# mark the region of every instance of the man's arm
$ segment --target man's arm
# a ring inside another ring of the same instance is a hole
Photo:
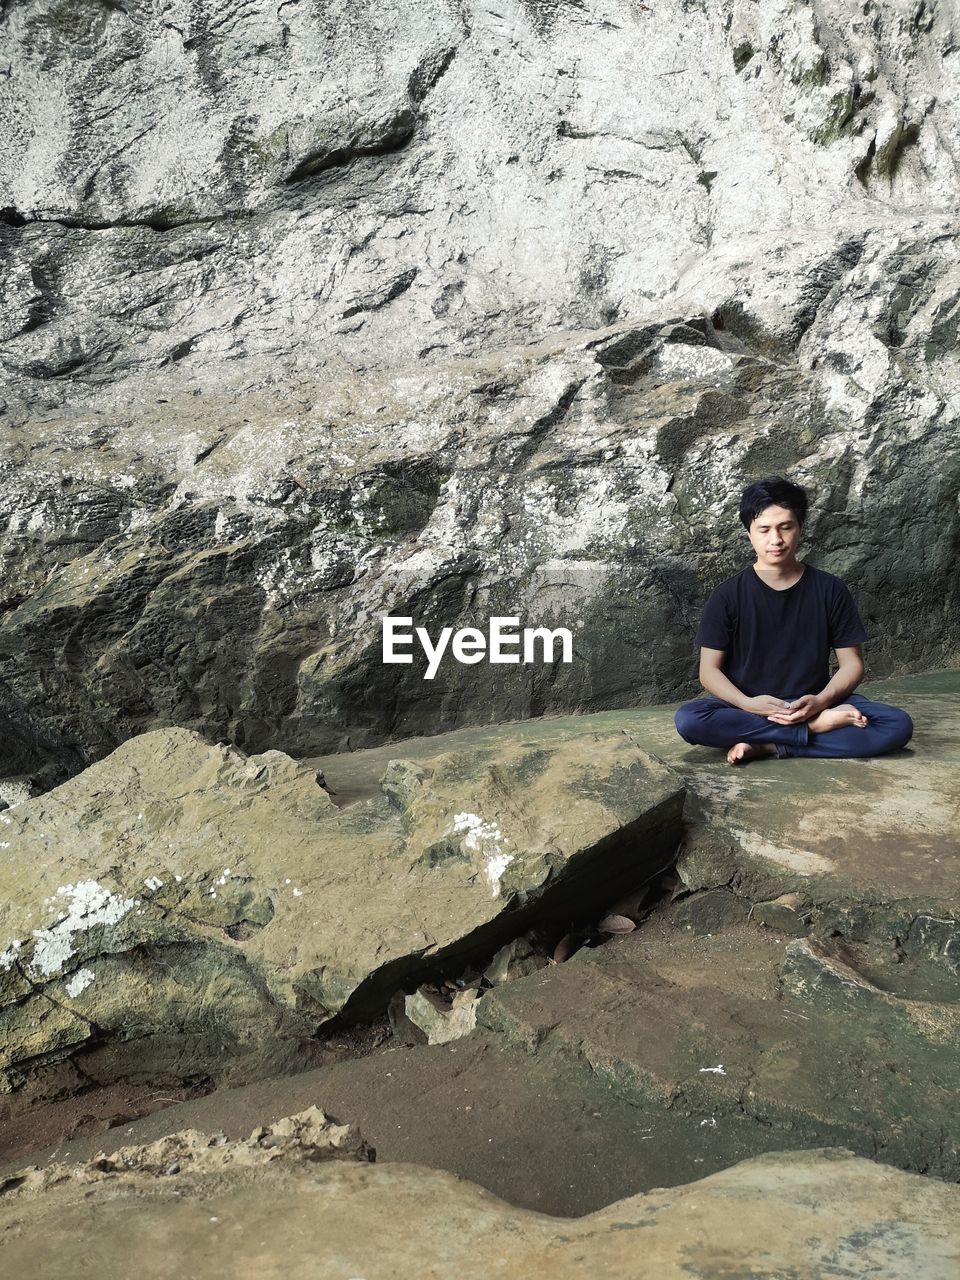
[[[777,712],[769,717],[777,723],[792,724],[803,722],[811,719],[827,708],[840,704],[859,684],[863,678],[865,669],[861,654],[861,647],[858,645],[835,649],[839,668],[823,690],[818,695],[807,695],[795,701],[790,710]]]
[[[860,644],[844,648],[839,648],[835,650],[838,663],[837,671],[819,696],[826,708],[841,704],[846,698],[862,681],[865,671]]]
[[[751,698],[740,691],[722,671],[722,664],[725,657],[725,651],[701,647],[700,654],[699,679],[703,688],[716,697],[740,709],[771,717],[776,713],[783,713],[785,706],[784,700],[766,695]]]

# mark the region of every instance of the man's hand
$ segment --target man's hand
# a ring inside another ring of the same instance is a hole
[[[743,709],[773,720],[778,714],[786,714],[789,705],[783,700],[769,695],[759,695],[748,699],[744,705]]]
[[[822,711],[827,704],[819,695],[805,695],[800,698],[782,705],[780,709],[767,714],[767,718],[773,722],[785,725],[791,725],[805,722],[812,719]]]

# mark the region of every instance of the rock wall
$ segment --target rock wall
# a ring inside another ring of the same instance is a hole
[[[3,772],[71,771],[135,733],[174,723],[257,750],[323,751],[506,717],[672,699],[693,690],[692,628],[707,589],[746,560],[735,498],[744,481],[781,469],[813,488],[810,559],[849,580],[869,626],[871,674],[951,664],[959,654],[957,350],[960,291],[956,205],[960,54],[943,4],[687,1],[660,4],[449,0],[192,4],[192,0],[31,0],[0,6],[0,336],[3,517],[0,527]],[[445,666],[436,680],[380,662],[380,614],[409,614],[433,629],[504,615],[576,629],[576,660],[568,667]]]

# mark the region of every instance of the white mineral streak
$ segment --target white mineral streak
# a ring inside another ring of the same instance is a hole
[[[14,779],[2,779],[0,783],[0,800],[5,800],[9,809],[13,809],[30,798],[31,794],[30,788],[27,783]],[[2,819],[5,825],[10,825],[11,819],[3,814]]]
[[[163,882],[158,876],[151,876],[143,880],[144,885],[147,889],[155,891],[162,887]]]
[[[484,869],[485,875],[491,887],[491,896],[496,898],[499,893],[501,879],[507,867],[514,859],[512,855],[501,853],[488,859]]]
[[[483,870],[486,879],[491,888],[491,897],[498,897],[501,879],[508,865],[514,861],[514,856],[504,852],[502,846],[509,843],[495,822],[488,822],[476,814],[464,812],[454,815],[452,831],[463,836],[463,846],[472,853],[484,852],[488,854]]]
[[[132,533],[149,526],[153,518],[154,513],[148,508],[133,508],[130,513],[129,519],[127,527],[128,532]]]
[[[74,936],[79,933],[115,924],[137,905],[136,899],[123,899],[91,879],[58,888],[55,896],[67,899],[69,904],[66,915],[50,928],[34,931],[35,944],[33,956],[29,966],[32,973],[46,977],[59,971],[75,952]]]
[[[463,845],[472,852],[479,852],[482,845],[493,843],[498,845],[503,839],[497,823],[484,821],[479,815],[464,812],[454,816],[452,829],[455,833],[464,834]]]
[[[17,960],[19,952],[24,944],[19,940],[13,940],[2,953],[0,951],[0,969],[9,970]]]
[[[95,979],[95,975],[90,969],[82,968],[70,977],[65,984],[65,989],[68,995],[75,998],[91,984]]]

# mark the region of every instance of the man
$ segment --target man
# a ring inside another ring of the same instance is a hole
[[[865,675],[860,646],[867,636],[852,596],[843,581],[795,558],[808,508],[805,490],[781,477],[772,477],[749,486],[741,497],[740,514],[756,556],[756,563],[719,585],[708,598],[694,643],[700,646],[699,682],[711,696],[683,704],[676,713],[676,729],[689,744],[726,748],[729,764],[740,765],[764,756],[869,757],[897,749],[909,742],[914,726],[905,711],[852,693]],[[830,679],[828,661],[831,648],[836,651],[838,670]]]

